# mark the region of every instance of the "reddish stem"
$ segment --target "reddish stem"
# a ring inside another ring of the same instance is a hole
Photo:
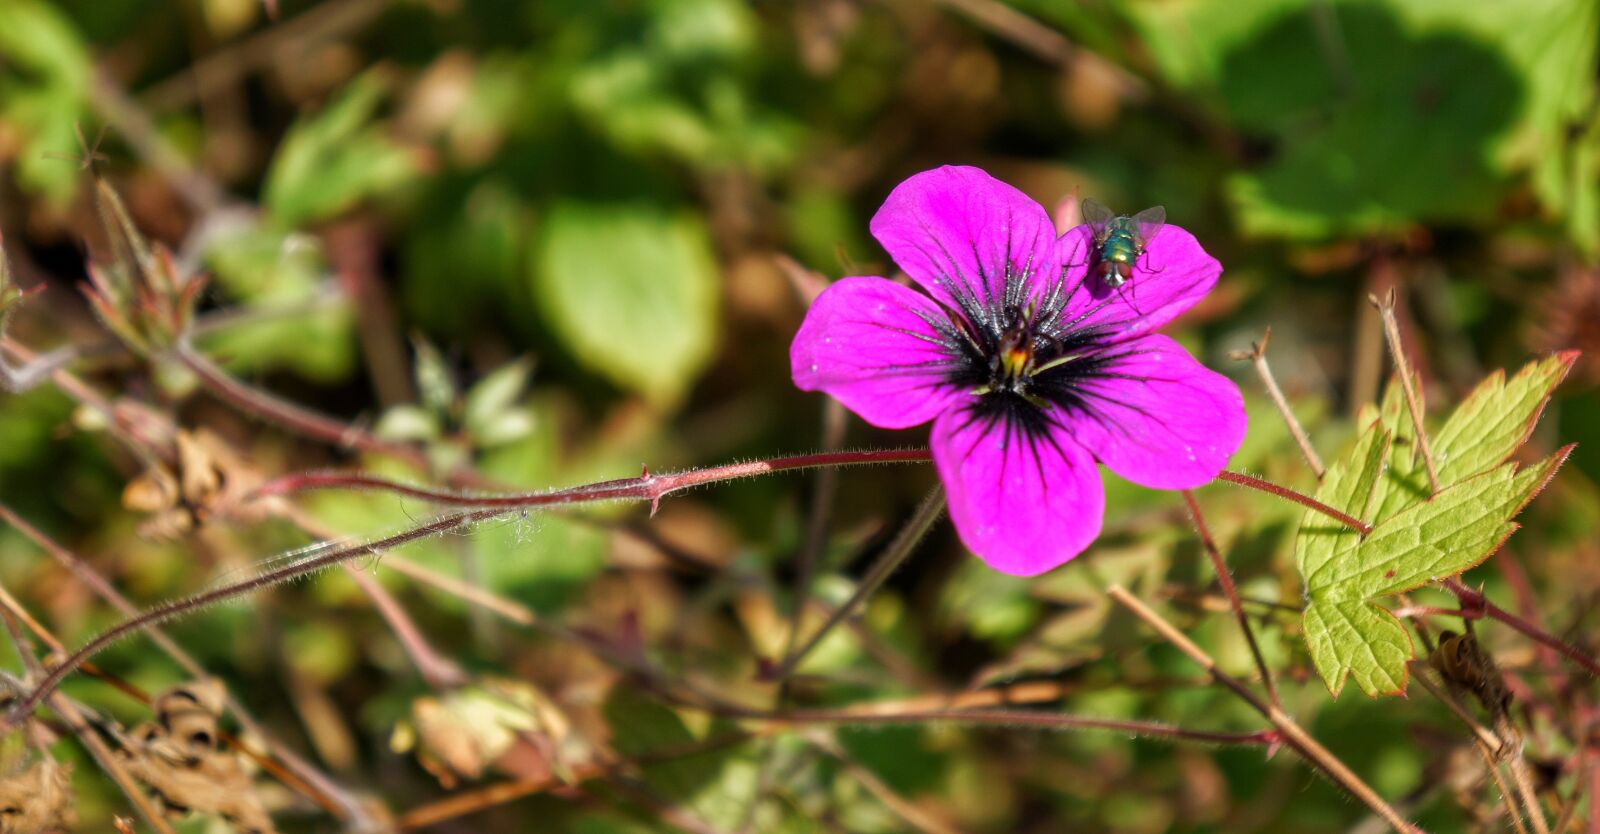
[[[1457,596],[1462,606],[1462,612],[1451,612],[1456,615],[1474,619],[1483,616],[1502,622],[1539,643],[1559,652],[1593,676],[1600,677],[1600,662],[1582,650],[1551,634],[1537,625],[1492,603],[1484,594],[1468,587],[1455,578],[1444,579],[1442,584]]]
[[[385,441],[361,429],[250,387],[236,380],[187,344],[179,344],[175,354],[199,379],[212,394],[244,413],[275,424],[294,433],[341,447],[393,456],[419,468],[426,468],[427,460],[421,451],[408,445]]]
[[[336,470],[304,472],[282,476],[261,486],[255,494],[263,496],[286,494],[305,490],[334,488],[378,490],[452,506],[511,509],[572,504],[609,500],[650,499],[653,511],[660,498],[674,492],[705,484],[794,469],[882,463],[890,464],[928,462],[932,457],[927,449],[848,451],[801,455],[659,475],[645,475],[544,492],[508,494],[472,494],[413,485],[365,474]],[[1265,492],[1315,510],[1365,535],[1372,531],[1371,526],[1298,491],[1251,476],[1226,470],[1217,475],[1219,479]]]
[[[1371,533],[1373,528],[1360,520],[1299,492],[1268,481],[1245,474],[1225,470],[1218,475],[1217,479],[1258,490],[1299,504],[1338,521],[1365,536]]]
[[[1203,546],[1211,561],[1222,589],[1229,602],[1232,611],[1245,637],[1271,703],[1281,708],[1282,704],[1275,683],[1244,609],[1235,585],[1221,552],[1206,523],[1192,490],[1183,490],[1183,496]]]
[[[856,451],[796,456],[662,475],[645,473],[636,478],[621,479],[542,493],[472,499],[454,496],[455,501],[474,508],[453,513],[384,538],[333,548],[243,581],[159,605],[107,629],[57,666],[23,699],[10,709],[0,723],[0,730],[20,724],[75,668],[120,638],[193,611],[368,555],[525,508],[603,500],[650,500],[653,512],[661,498],[671,493],[701,485],[774,472],[815,467],[875,463],[923,462],[929,459],[926,449]],[[389,488],[391,483],[362,476],[338,475],[336,482],[312,472],[306,486],[361,485]],[[393,485],[405,494],[432,497],[428,490]]]
[[[649,500],[653,514],[661,499],[669,494],[702,485],[783,471],[812,468],[869,464],[919,463],[931,460],[927,449],[893,449],[831,452],[793,456],[656,475],[645,472],[637,477],[612,480],[551,491],[509,494],[469,494],[405,484],[371,475],[333,470],[296,473],[280,477],[260,487],[255,494],[262,496],[279,495],[305,490],[334,488],[379,490],[453,506],[509,510],[613,500]]]

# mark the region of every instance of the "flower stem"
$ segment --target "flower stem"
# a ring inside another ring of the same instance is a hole
[[[852,451],[795,456],[661,475],[643,474],[636,478],[613,480],[561,490],[512,496],[471,497],[414,488],[366,476],[337,473],[317,473],[280,479],[264,488],[268,495],[303,488],[336,486],[377,488],[469,507],[387,537],[325,550],[246,580],[157,605],[102,632],[52,670],[27,697],[12,707],[0,724],[0,729],[18,724],[75,668],[120,638],[217,603],[251,593],[355,559],[526,508],[611,500],[649,500],[653,511],[665,495],[701,485],[795,469],[875,463],[921,462],[930,459],[926,449]]]
[[[102,632],[51,670],[26,697],[19,700],[0,721],[0,730],[20,725],[61,682],[68,675],[89,659],[123,637],[188,613],[337,565],[356,558],[468,525],[500,514],[502,510],[479,510],[448,515],[398,534],[374,541],[333,549],[239,582],[157,605]]]
[[[1373,528],[1360,520],[1295,490],[1252,476],[1227,470],[1218,474],[1217,479],[1265,492],[1309,508],[1339,522],[1364,535],[1370,534]]]
[[[1325,474],[1325,466],[1312,445],[1306,432],[1294,414],[1275,378],[1266,357],[1266,352],[1271,336],[1271,328],[1267,327],[1260,342],[1252,344],[1252,351],[1237,351],[1231,357],[1235,359],[1252,361],[1264,387],[1317,479],[1321,481]]]
[[[1235,617],[1246,639],[1269,699],[1274,706],[1281,708],[1282,704],[1272,675],[1267,665],[1248,617],[1245,612],[1228,568],[1219,549],[1208,528],[1192,491],[1184,490],[1183,495],[1198,534],[1215,570],[1220,584]]]
[[[1274,725],[1282,735],[1284,743],[1298,752],[1337,785],[1364,803],[1400,834],[1420,834],[1420,829],[1405,820],[1398,812],[1340,760],[1307,733],[1282,709],[1261,699],[1242,682],[1219,669],[1211,657],[1168,621],[1118,585],[1112,585],[1106,593],[1126,608],[1209,673],[1214,680],[1232,691]]]
[[[768,681],[781,681],[786,679],[833,628],[854,614],[855,610],[880,587],[910,554],[945,509],[945,493],[942,485],[937,485],[926,495],[913,514],[861,581],[853,595],[843,604],[800,646],[789,651],[775,668],[763,671],[761,678]]]
[[[1436,493],[1441,489],[1435,461],[1424,425],[1424,407],[1416,387],[1416,381],[1406,356],[1395,310],[1396,295],[1392,286],[1381,299],[1374,295],[1369,296],[1369,301],[1380,311],[1385,333],[1400,379],[1419,447],[1422,454],[1432,493]]]
[[[304,490],[333,488],[378,490],[456,507],[510,510],[614,500],[650,500],[654,512],[661,499],[669,494],[702,485],[790,470],[851,465],[909,463],[927,462],[931,458],[927,449],[891,449],[832,452],[800,455],[656,475],[646,472],[637,477],[607,481],[552,491],[510,494],[470,494],[405,484],[365,474],[331,470],[289,474],[257,488],[256,496],[280,495]]]

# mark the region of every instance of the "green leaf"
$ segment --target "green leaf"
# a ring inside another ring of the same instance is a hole
[[[1378,422],[1372,422],[1349,453],[1329,467],[1315,497],[1323,503],[1358,518],[1366,517],[1375,493],[1375,486],[1383,470],[1390,445],[1391,433]],[[1317,512],[1307,510],[1296,541],[1296,558],[1302,577],[1311,577],[1355,549],[1362,542],[1358,532]]]
[[[1305,609],[1303,627],[1311,656],[1334,698],[1339,695],[1348,676],[1367,694],[1399,694],[1404,691],[1408,675],[1406,665],[1413,655],[1411,637],[1389,611],[1360,600],[1337,601],[1327,600],[1312,600]]]
[[[267,174],[262,203],[286,226],[294,227],[342,214],[360,201],[390,190],[413,177],[416,165],[411,155],[390,140],[384,128],[373,121],[386,90],[377,75],[367,74],[353,83],[317,115],[297,121],[285,138]]]
[[[1317,240],[1343,234],[1394,233],[1415,222],[1496,223],[1494,209],[1518,175],[1534,173],[1542,199],[1561,210],[1571,161],[1565,131],[1590,106],[1597,25],[1596,5],[1588,0],[1529,0],[1523,3],[1466,3],[1447,0],[1171,0],[1124,4],[1164,79],[1229,120],[1240,132],[1266,140],[1274,151],[1230,178],[1228,185],[1243,228],[1254,234]]]
[[[1566,351],[1526,365],[1508,383],[1504,370],[1498,370],[1489,376],[1458,406],[1444,426],[1431,438],[1436,456],[1441,485],[1448,485],[1484,471],[1504,461],[1528,439],[1555,387],[1565,378],[1578,357],[1577,351]]]
[[[717,320],[718,273],[705,227],[696,218],[635,205],[562,203],[554,207],[548,217],[533,279],[534,291],[543,318],[580,364],[622,386],[637,391],[658,402],[667,404],[677,399],[710,357]]]
[[[1305,577],[1307,596],[1316,599],[1365,599],[1406,591],[1433,580],[1459,574],[1490,556],[1518,526],[1510,520],[1542,488],[1566,456],[1565,450],[1519,472],[1516,464],[1510,463],[1441,491],[1431,500],[1412,507],[1378,525],[1347,558],[1325,564]]]
[[[1445,488],[1486,471],[1506,460],[1530,435],[1555,387],[1563,380],[1578,357],[1575,352],[1561,352],[1525,366],[1508,381],[1503,370],[1489,375],[1456,409],[1441,428],[1430,436],[1441,488]],[[1372,521],[1378,523],[1427,498],[1430,490],[1425,467],[1414,441],[1414,430],[1397,382],[1390,385],[1381,410],[1383,423],[1395,436],[1388,471],[1380,485]]]
[[[1463,481],[1377,525],[1371,534],[1352,547],[1337,540],[1335,558],[1301,562],[1305,576],[1307,607],[1302,626],[1313,658],[1331,693],[1337,697],[1348,675],[1369,695],[1403,691],[1407,675],[1405,665],[1411,655],[1409,638],[1389,614],[1373,604],[1376,597],[1408,591],[1429,581],[1461,573],[1489,557],[1518,526],[1510,519],[1548,482],[1570,451],[1570,446],[1538,464],[1520,470],[1513,462]],[[1340,464],[1363,475],[1360,479],[1342,476],[1346,494],[1357,493],[1363,480],[1369,490],[1374,479],[1366,474],[1379,444],[1370,439],[1383,431],[1374,427]],[[1296,550],[1318,554],[1325,552],[1326,525],[1307,516]]]

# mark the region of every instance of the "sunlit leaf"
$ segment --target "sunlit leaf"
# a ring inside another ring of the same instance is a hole
[[[1388,614],[1374,609],[1375,598],[1409,590],[1430,581],[1459,574],[1489,557],[1518,526],[1511,520],[1552,477],[1571,449],[1566,449],[1539,463],[1519,470],[1514,462],[1461,482],[1377,525],[1371,534],[1354,546],[1343,545],[1334,556],[1305,572],[1307,608],[1303,626],[1314,661],[1331,692],[1337,696],[1347,675],[1352,675],[1367,695],[1402,691],[1406,678],[1405,662],[1410,659],[1409,639]],[[1324,535],[1325,520],[1308,517],[1302,527],[1302,536],[1313,535],[1312,548],[1321,549],[1315,538]],[[1369,441],[1357,444],[1362,470],[1374,460],[1375,443]],[[1373,437],[1382,430],[1372,429],[1366,437]]]
[[[1556,354],[1525,366],[1510,381],[1500,369],[1485,378],[1430,438],[1441,488],[1486,471],[1508,458],[1529,437],[1555,387],[1564,379],[1578,356],[1574,352]],[[1395,437],[1393,454],[1379,489],[1372,521],[1381,521],[1427,497],[1430,489],[1425,465],[1413,439],[1414,430],[1398,384],[1391,384],[1385,398],[1381,418]]]

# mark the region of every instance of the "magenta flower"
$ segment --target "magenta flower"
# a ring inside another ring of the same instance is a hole
[[[1164,226],[1154,235],[1128,281],[1115,290],[1091,274],[1093,232],[1083,225],[1058,237],[1044,208],[978,168],[949,166],[912,176],[893,191],[871,222],[872,233],[926,295],[880,277],[849,277],[834,283],[814,301],[791,346],[792,376],[802,390],[827,392],[874,426],[901,429],[932,421],[931,448],[957,530],[967,547],[999,571],[1023,576],[1040,574],[1077,556],[1100,533],[1105,499],[1096,460],[1135,484],[1164,489],[1193,488],[1214,479],[1240,444],[1247,426],[1242,397],[1233,382],[1202,366],[1171,338],[1153,332],[1200,300],[1216,283],[1222,269],[1183,228]]]

